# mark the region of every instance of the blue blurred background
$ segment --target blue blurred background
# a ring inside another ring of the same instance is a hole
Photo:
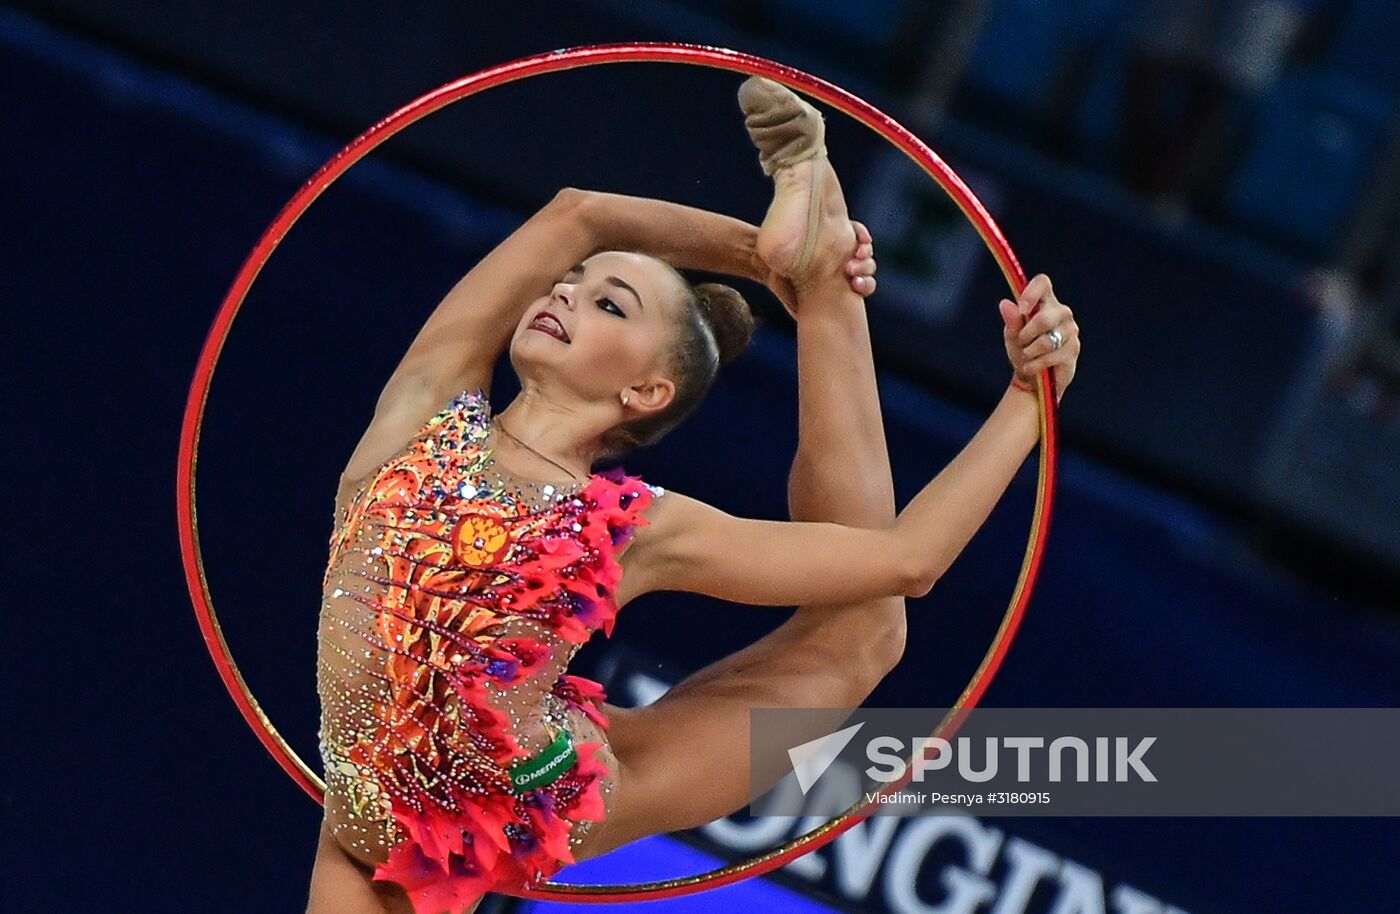
[[[1048,272],[1088,335],[1087,353],[1063,406],[1063,470],[1044,573],[1018,641],[984,703],[994,706],[1394,706],[1400,698],[1400,207],[1398,4],[1377,0],[1134,3],[1111,0],[638,2],[380,3],[57,0],[0,5],[0,229],[7,241],[10,478],[25,482],[6,528],[29,557],[11,567],[4,850],[4,911],[302,911],[321,811],[277,770],[225,697],[194,622],[178,562],[173,494],[178,424],[199,346],[234,272],[283,202],[341,145],[402,103],[477,68],[556,47],[615,40],[684,40],[761,53],[836,81],[893,114],[939,150],[988,204],[1030,272]],[[212,389],[199,464],[199,516],[210,586],[244,675],[292,746],[316,762],[315,617],[336,476],[368,420],[378,391],[433,305],[474,261],[562,185],[659,196],[760,220],[768,193],[736,111],[734,75],[674,66],[625,65],[533,79],[458,104],[399,135],[324,195],[269,262],[233,330]],[[794,910],[1194,914],[1396,911],[1400,829],[1389,819],[965,819],[934,832],[926,819],[874,819],[771,877],[680,901],[648,903],[646,911]],[[897,487],[903,502],[969,439],[1005,383],[995,264],[937,187],[865,129],[833,113],[828,144],[856,215],[873,228],[881,291],[868,302]],[[627,469],[737,513],[782,518],[796,423],[793,327],[775,303],[749,288],[765,326],[693,420]],[[1034,494],[1031,460],[987,525],[933,594],[911,603],[909,650],[871,704],[939,706],[955,697],[994,631],[1018,569]],[[656,594],[629,606],[610,641],[597,639],[578,658],[620,704],[646,703],[693,670],[763,635],[784,613]],[[813,823],[736,816],[686,834],[649,839],[563,874],[568,881],[630,881],[691,873],[777,845]],[[566,910],[495,898],[482,911]],[[495,395],[502,404],[514,388],[505,367]]]

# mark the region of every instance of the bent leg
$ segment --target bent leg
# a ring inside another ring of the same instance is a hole
[[[904,598],[890,598],[858,604],[804,606],[765,638],[685,679],[652,705],[634,710],[604,706],[611,719],[610,737],[621,768],[615,807],[587,856],[594,856],[646,836],[699,826],[745,806],[749,789],[749,709],[753,707],[858,707],[901,656],[904,640]],[[829,195],[826,218],[846,232],[825,232],[827,273],[798,289],[799,446],[789,482],[790,509],[795,520],[824,520],[856,526],[885,526],[895,518],[894,497],[863,300],[851,290],[840,270],[855,244],[834,172],[827,173],[824,183]],[[823,157],[816,166],[831,168]]]

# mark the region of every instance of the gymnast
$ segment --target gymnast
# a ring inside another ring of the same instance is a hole
[[[779,83],[752,77],[738,92],[745,123],[775,193],[761,226],[686,206],[613,194],[564,189],[460,279],[429,317],[387,383],[340,480],[318,631],[319,744],[327,787],[308,914],[472,912],[484,894],[535,885],[564,867],[650,835],[697,827],[748,803],[748,710],[753,707],[858,707],[903,655],[904,597],[925,595],[979,529],[1040,437],[1035,377],[1050,367],[1061,395],[1073,378],[1080,347],[1077,323],[1043,274],[1000,306],[1012,378],[990,417],[958,455],[897,515],[863,301],[876,287],[872,238],[849,214],[826,152],[821,114]],[[741,354],[754,327],[746,302],[727,285],[690,283],[677,268],[699,269],[762,281],[798,322],[799,442],[789,481],[790,522],[744,519],[614,469],[594,470],[663,437],[699,405],[722,366]],[[565,671],[576,651],[598,628],[610,635],[617,610],[639,595],[658,590],[692,591],[743,604],[800,607],[762,640],[688,677],[648,707],[629,709],[608,704],[599,684]],[[486,399],[495,362],[507,349],[522,391],[503,411]]]

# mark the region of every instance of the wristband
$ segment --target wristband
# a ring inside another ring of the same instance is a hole
[[[1013,387],[1026,392],[1034,394],[1036,392],[1034,387],[1028,386],[1023,384],[1013,377],[1010,382]]]

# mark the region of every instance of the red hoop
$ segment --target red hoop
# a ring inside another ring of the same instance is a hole
[[[1005,237],[964,182],[926,145],[896,121],[867,102],[816,76],[760,57],[724,49],[673,43],[629,43],[572,48],[526,58],[484,70],[445,85],[398,109],[353,140],[320,168],[280,211],[243,264],[219,309],[199,357],[187,402],[180,440],[177,486],[180,541],[187,583],[204,638],[228,691],[250,725],[281,766],[319,803],[323,800],[324,784],[289,747],[263,712],[237,669],[215,614],[204,573],[197,529],[195,479],[198,445],[205,406],[216,363],[234,319],[263,265],[294,223],[326,188],[378,145],[436,109],[493,87],[545,73],[618,62],[681,63],[768,77],[826,103],[855,118],[904,152],[943,188],[971,222],[998,263],[1014,294],[1018,296],[1027,281]],[[1029,539],[1012,599],[993,641],[955,706],[934,732],[949,737],[969,710],[978,703],[1000,667],[1024,615],[1041,562],[1050,519],[1056,473],[1057,428],[1053,376],[1045,370],[1038,386],[1041,434],[1037,496]],[[725,885],[771,871],[826,844],[868,816],[877,803],[873,797],[848,809],[842,816],[759,857],[702,874],[642,884],[595,886],[551,882],[519,893],[521,897],[578,902],[629,902],[685,895]],[[884,788],[881,795],[899,790],[912,776],[908,765],[904,777]]]

